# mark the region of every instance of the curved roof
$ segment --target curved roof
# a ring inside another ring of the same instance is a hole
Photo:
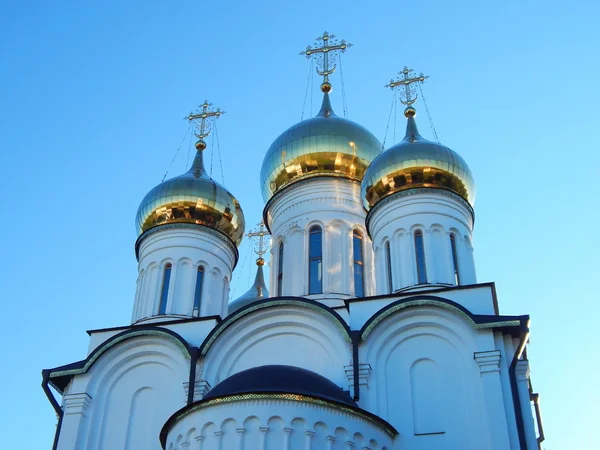
[[[338,116],[334,113],[327,93],[325,93],[320,111],[316,117],[301,121],[288,129],[275,140],[268,150],[264,158],[261,170],[261,181],[263,198],[266,202],[284,188],[298,181],[317,176],[339,177],[361,182],[368,165],[382,152],[382,145],[372,133],[357,123]]]
[[[357,407],[350,395],[328,379],[311,371],[297,367],[281,365],[266,365],[244,370],[233,375],[218,384],[206,394],[202,401],[234,395],[253,393],[289,393],[317,397],[335,402]]]

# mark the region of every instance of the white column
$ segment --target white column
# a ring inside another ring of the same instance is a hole
[[[239,428],[236,429],[236,430],[238,438],[238,450],[243,450],[243,435],[245,431],[245,428],[243,427]]]
[[[74,393],[63,395],[63,414],[57,450],[71,450],[76,448],[80,448],[82,435],[87,425],[87,411],[91,404],[91,397],[86,393]]]
[[[333,436],[329,435],[328,437],[327,435],[325,439],[326,443],[326,447],[325,445],[326,450],[332,450],[333,444],[334,443],[336,439],[335,436]]]
[[[305,442],[305,450],[311,450],[312,443],[312,439],[316,432],[308,430],[306,431],[305,432],[306,439]]]
[[[529,363],[527,360],[521,360],[517,362],[515,370],[519,399],[521,407],[522,417],[526,440],[527,448],[529,450],[537,450],[539,446],[538,446],[531,404],[529,388],[529,374],[530,376]]]
[[[270,428],[266,427],[259,427],[259,433],[260,431],[259,438],[259,445],[257,450],[266,450],[266,434]]]
[[[500,365],[501,353],[499,350],[482,352],[475,352],[474,357],[480,369],[481,377],[490,433],[491,449],[502,450],[510,449],[510,443],[503,398],[499,363]]]
[[[283,450],[289,450],[290,444],[290,436],[293,430],[293,428],[289,427],[285,427],[283,428],[284,436],[284,445]]]

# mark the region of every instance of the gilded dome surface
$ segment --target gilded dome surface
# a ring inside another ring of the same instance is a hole
[[[204,168],[202,151],[199,150],[189,171],[184,174],[166,181],[153,188],[145,197],[139,206],[136,218],[138,236],[150,229],[161,225],[177,223],[189,223],[209,227],[227,236],[234,244],[239,245],[243,236],[245,227],[245,219],[239,203],[235,197],[222,186],[209,177]]]
[[[315,176],[328,176],[341,177],[361,181],[368,166],[382,150],[382,145],[376,137],[366,129],[355,122],[336,116],[331,107],[329,95],[325,92],[321,109],[316,117],[301,122],[288,129],[275,140],[265,155],[261,171],[261,181],[263,198],[266,202],[279,190],[297,181]]]
[[[459,195],[473,206],[475,198],[475,186],[472,174],[467,164],[460,155],[447,147],[437,143],[429,141],[420,136],[413,116],[415,111],[409,112],[406,135],[402,141],[384,152],[373,161],[366,172],[361,185],[361,194],[364,208],[368,211],[382,199],[396,192],[418,187],[439,188],[452,191]]]

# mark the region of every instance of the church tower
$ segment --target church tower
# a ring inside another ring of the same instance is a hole
[[[417,129],[414,86],[427,78],[406,68],[388,86],[403,89],[406,121],[405,139],[384,151],[378,139],[362,126],[334,113],[330,97],[336,56],[351,46],[326,32],[302,53],[317,59],[323,97],[320,113],[283,131],[266,152],[259,179],[265,201],[264,222],[246,235],[243,211],[233,195],[207,175],[202,158],[210,123],[223,113],[206,102],[187,118],[197,122],[197,154],[188,172],[159,184],[144,197],[136,215],[138,277],[131,324],[89,331],[89,351],[83,360],[42,371],[42,386],[59,419],[53,450],[464,450],[539,450],[544,437],[537,400],[531,384],[526,348],[529,338],[529,316],[500,315],[494,283],[476,283],[472,244],[475,190],[472,172],[460,155],[442,144],[424,139]],[[255,282],[245,294],[230,301],[229,286],[238,258],[237,247],[243,236],[258,238]],[[270,266],[265,262],[270,234]],[[265,284],[265,268],[270,271],[270,285]]]
[[[377,294],[388,294],[407,289],[424,289],[444,286],[467,285],[476,283],[473,249],[471,244],[474,219],[475,186],[471,172],[463,158],[448,147],[424,139],[419,133],[415,119],[416,111],[413,105],[416,100],[411,84],[425,81],[424,75],[413,76],[408,68],[403,68],[402,78],[389,84],[392,89],[404,86],[402,103],[407,105],[404,113],[407,119],[405,139],[377,157],[369,167],[363,180],[361,193],[364,206],[368,212],[366,222],[369,234],[373,240],[377,278]]]

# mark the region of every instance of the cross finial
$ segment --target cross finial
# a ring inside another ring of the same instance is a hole
[[[258,242],[254,250],[258,257],[257,261],[257,265],[264,265],[264,260],[262,256],[267,253],[268,249],[268,245],[265,241],[265,236],[269,236],[269,234],[265,227],[264,222],[259,222],[261,223],[257,224],[258,229],[249,232],[245,235],[250,238],[258,238]]]
[[[422,82],[430,76],[426,76],[422,73],[416,76],[414,75],[414,71],[405,66],[403,70],[398,74],[403,76],[402,78],[398,78],[396,81],[392,80],[385,86],[393,89],[399,86],[404,86],[405,90],[402,94],[406,100],[401,100],[401,103],[410,107],[416,100],[418,96],[415,91],[412,85],[414,83]]]
[[[203,104],[198,107],[199,108],[196,113],[190,112],[186,119],[189,121],[200,119],[197,127],[199,132],[194,135],[200,139],[196,143],[196,148],[199,150],[203,150],[206,148],[206,144],[204,140],[210,133],[210,121],[219,117],[220,115],[226,113],[218,108],[215,110],[208,110],[213,105],[206,100],[205,100]]]
[[[343,53],[348,48],[353,45],[343,40],[338,42],[335,35],[329,34],[326,30],[322,35],[316,38],[317,41],[322,41],[322,45],[316,42],[313,47],[307,46],[306,50],[302,51],[299,55],[304,55],[309,59],[313,54],[318,58],[317,62],[318,66],[316,70],[318,74],[324,77],[323,83],[321,85],[322,92],[327,93],[331,91],[331,85],[329,82],[329,76],[335,71],[336,67],[335,60],[336,56],[335,52],[339,52]],[[322,65],[322,70],[318,67]]]

